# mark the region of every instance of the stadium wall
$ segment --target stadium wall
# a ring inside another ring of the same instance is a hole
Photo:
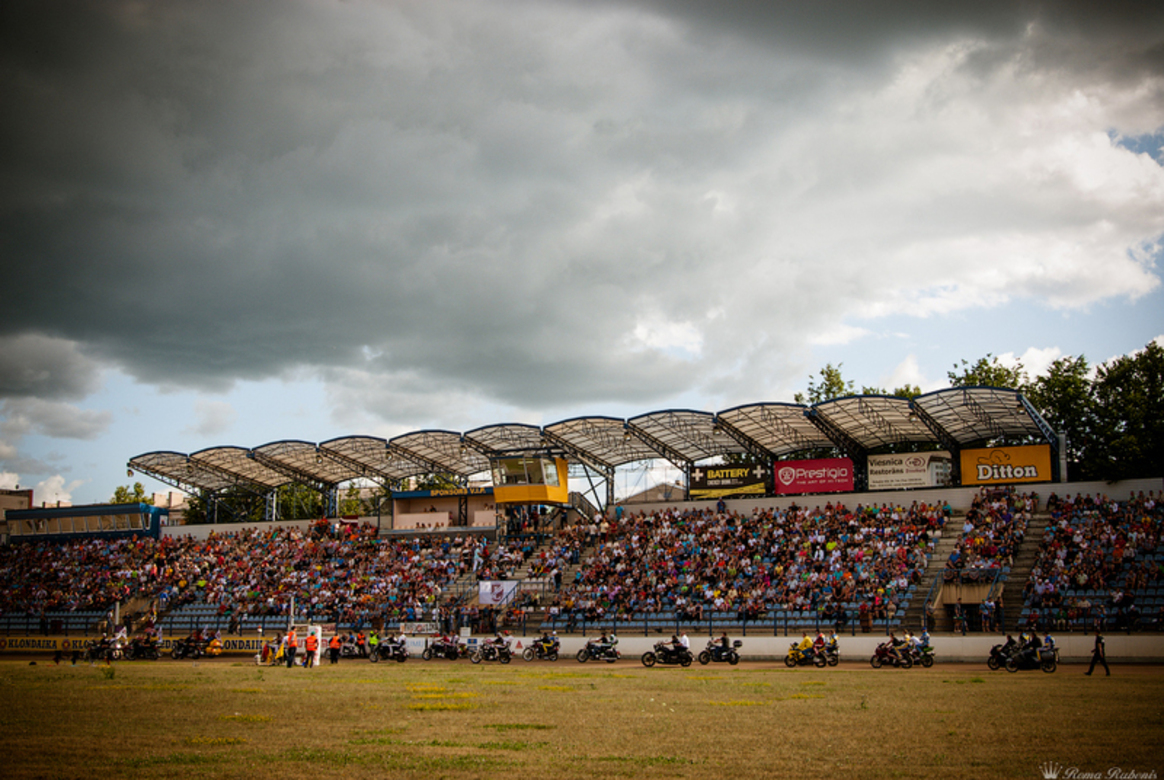
[[[755,509],[781,508],[786,509],[792,505],[813,507],[837,500],[852,508],[859,504],[867,505],[888,503],[909,505],[915,501],[926,504],[949,502],[954,511],[965,512],[982,487],[970,487],[883,491],[859,493],[834,493],[742,499],[724,499],[728,509],[743,514],[749,514]],[[1092,495],[1103,494],[1117,500],[1125,500],[1134,492],[1164,491],[1164,478],[1155,478],[1105,482],[1036,483],[1019,485],[1020,492],[1033,492],[1039,495],[1041,505],[1045,505],[1046,498],[1052,493],[1060,495],[1074,494]],[[624,505],[628,512],[649,512],[673,508],[696,508],[715,505],[716,498],[697,501],[652,502]]]
[[[223,534],[253,529],[264,531],[281,528],[297,528],[306,533],[316,521],[312,520],[295,521],[239,523],[223,524],[207,524],[168,526],[161,528],[162,537],[190,537],[201,540],[207,539],[211,533]]]
[[[966,636],[934,635],[931,639],[937,663],[985,663],[992,646],[1002,643],[1006,637],[996,634]],[[1105,634],[1105,644],[1109,663],[1164,663],[1164,635],[1129,634]],[[86,639],[60,636],[0,637],[0,653],[8,655],[31,655],[61,651],[67,653],[84,647]],[[743,660],[781,663],[791,644],[799,640],[799,635],[779,636],[742,636],[737,633],[729,635],[734,639],[742,639],[741,656]],[[868,662],[878,644],[886,640],[885,634],[851,635],[841,634],[839,643],[842,662]],[[1094,635],[1054,634],[1062,662],[1076,664],[1089,662],[1094,644]],[[622,654],[621,664],[640,665],[640,657],[664,637],[620,636],[618,648]],[[261,649],[263,638],[256,636],[223,638],[225,656],[252,656]],[[577,665],[574,656],[585,644],[586,638],[578,636],[561,636],[561,664]],[[418,658],[426,640],[422,637],[410,637],[409,646],[414,658],[409,662],[426,663]],[[691,633],[689,637],[694,654],[703,650],[708,639],[707,635]],[[513,637],[513,647],[518,653],[537,637]],[[172,637],[165,637],[160,645],[163,653],[168,655]],[[488,637],[474,637],[473,642]]]

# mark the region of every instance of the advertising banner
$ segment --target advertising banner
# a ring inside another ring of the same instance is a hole
[[[479,602],[483,605],[499,605],[508,602],[513,596],[517,587],[517,581],[480,581],[479,586]]]
[[[920,488],[949,485],[951,472],[951,454],[947,451],[924,452],[878,455],[869,455],[868,460],[869,490],[885,490],[911,488]]]
[[[768,472],[761,464],[750,465],[716,465],[695,467],[690,471],[689,488],[689,497],[693,500],[729,497],[763,496],[767,494]]]
[[[790,494],[852,491],[854,486],[854,476],[852,460],[846,458],[776,461],[774,465],[776,494]]]
[[[997,485],[1027,482],[1050,482],[1052,478],[1050,445],[1039,445],[965,450],[961,452],[962,485]]]

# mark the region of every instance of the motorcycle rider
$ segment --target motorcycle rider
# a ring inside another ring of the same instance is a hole
[[[556,630],[552,634],[544,630],[537,642],[543,655],[548,654],[552,651],[557,640]]]
[[[793,643],[789,652],[794,660],[799,663],[811,653],[813,646],[813,641],[805,631],[802,640],[798,643]]]
[[[1026,639],[1023,645],[1020,658],[1020,662],[1036,664],[1039,659],[1039,651],[1043,644],[1036,631],[1032,632]]]
[[[374,629],[370,631],[368,640],[369,650],[370,654],[376,654],[378,651],[378,646],[381,640],[377,631]]]
[[[887,645],[889,653],[899,664],[903,659],[902,651],[906,646],[906,642],[897,638],[894,632],[891,631]]]
[[[618,642],[617,637],[613,634],[607,634],[606,630],[603,630],[600,637],[596,642],[595,651],[592,655],[597,658],[604,658],[611,654],[612,649]]]

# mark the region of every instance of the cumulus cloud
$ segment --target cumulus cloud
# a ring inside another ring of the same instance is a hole
[[[200,399],[194,402],[195,423],[186,429],[187,432],[194,433],[201,436],[218,436],[229,430],[237,418],[237,412],[231,403],[223,401],[211,401],[204,399]]]
[[[38,504],[42,503],[67,505],[72,504],[72,494],[85,484],[85,480],[72,480],[68,481],[62,476],[58,474],[50,477],[38,483],[34,489],[34,496]]]
[[[947,378],[935,379],[926,376],[919,366],[916,355],[910,354],[889,372],[881,378],[881,385],[886,391],[891,392],[895,389],[906,386],[918,387],[924,393],[940,389],[948,386]]]
[[[939,4],[828,2],[798,9],[775,3],[504,3],[355,3],[319,5],[77,3],[63,16],[35,3],[14,3],[1,38],[0,94],[12,118],[0,130],[0,222],[6,278],[23,293],[6,302],[0,361],[34,339],[52,353],[0,385],[0,395],[75,399],[95,382],[94,359],[116,364],[143,382],[220,390],[234,382],[307,369],[327,380],[335,416],[349,421],[434,419],[437,411],[614,402],[643,408],[697,389],[763,398],[801,377],[812,345],[854,343],[886,315],[940,316],[1024,299],[1068,310],[1111,298],[1134,299],[1158,287],[1164,168],[1123,141],[1164,127],[1159,12],[1092,9],[1082,4],[977,4],[969,11]],[[101,415],[45,407],[23,424],[42,431],[97,431]],[[193,428],[210,433],[230,424],[225,408],[204,407]]]
[[[70,404],[31,398],[19,399],[10,399],[0,404],[0,432],[10,437],[34,434],[57,438],[88,440],[95,439],[107,429],[113,417],[109,411],[82,409]]]

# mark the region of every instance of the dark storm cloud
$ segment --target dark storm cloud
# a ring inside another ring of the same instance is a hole
[[[96,389],[99,381],[99,370],[95,361],[81,354],[75,342],[34,334],[26,334],[15,336],[0,336],[0,397],[27,397],[81,399]]]
[[[1156,130],[1160,48],[1159,11],[984,2],[968,12],[953,4],[474,3],[194,3],[6,3],[0,34],[0,96],[11,119],[0,125],[0,262],[12,290],[0,328],[0,364],[34,334],[52,334],[75,351],[31,360],[20,376],[0,376],[0,396],[76,397],[92,382],[94,357],[117,365],[147,383],[217,389],[306,367],[351,387],[344,398],[372,409],[393,379],[410,389],[397,408],[474,395],[516,405],[600,401],[646,404],[700,385],[767,384],[800,372],[807,332],[827,331],[848,313],[982,305],[1004,290],[1073,305],[1154,285],[1144,262],[1126,259],[1094,284],[1095,264],[1077,260],[1055,286],[1010,260],[1016,253],[1055,257],[1037,237],[1015,236],[1015,221],[1055,235],[1065,210],[1047,207],[1023,164],[1064,177],[1057,199],[1087,190],[1084,226],[1121,214],[1102,249],[1121,251],[1160,232],[1158,214],[1094,192],[1043,160],[979,158],[1024,131],[1016,112],[1070,95],[1065,64],[1089,71],[1089,86],[1117,76],[1134,84],[1095,111],[1124,133]],[[1008,69],[1039,71],[1046,98],[1013,87]],[[995,256],[1000,275],[960,271],[968,253]],[[1155,195],[1152,175],[1133,171],[1128,203]],[[926,247],[903,220],[928,208]],[[982,165],[1019,172],[980,190]],[[955,183],[949,196],[926,191],[937,175]],[[967,115],[1000,135],[981,141]],[[935,247],[948,254],[948,268],[932,262]]]

